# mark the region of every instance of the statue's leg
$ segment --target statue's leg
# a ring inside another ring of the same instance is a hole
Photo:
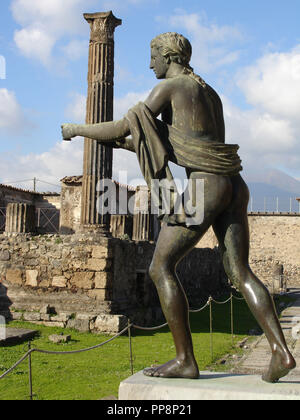
[[[263,376],[263,379],[268,382],[276,382],[282,377],[286,375],[291,369],[295,368],[295,361],[288,348],[277,315],[272,299],[267,289],[259,279],[254,274],[249,265],[249,233],[247,213],[248,195],[248,188],[240,176],[232,178],[233,186],[233,197],[231,205],[217,218],[213,226],[219,242],[224,264],[225,270],[230,279],[238,288],[245,298],[250,309],[259,324],[265,333],[272,350],[272,358],[269,369]]]
[[[189,305],[184,291],[176,273],[176,265],[186,253],[193,249],[200,239],[202,235],[200,232],[178,226],[171,226],[163,225],[156,248],[152,263],[150,267],[149,273],[156,286],[163,312],[168,323],[174,340],[176,351],[176,358],[165,364],[160,366],[145,369],[144,374],[148,376],[168,377],[198,378],[199,374],[198,367],[194,355],[189,322]]]
[[[199,175],[199,177],[205,178],[204,217],[203,223],[193,228],[189,228],[182,226],[163,225],[156,247],[149,273],[156,286],[163,311],[170,328],[174,340],[176,351],[176,358],[165,364],[157,367],[149,368],[144,370],[145,375],[160,377],[171,377],[198,378],[199,374],[198,367],[194,355],[191,335],[189,323],[189,307],[185,293],[176,274],[176,266],[195,246],[208,229],[215,218],[227,205],[227,201],[231,196],[231,184],[227,178],[219,177],[212,175]]]

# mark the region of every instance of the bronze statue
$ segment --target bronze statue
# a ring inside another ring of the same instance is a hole
[[[297,365],[288,348],[274,307],[273,301],[267,289],[251,270],[248,260],[249,256],[249,234],[247,212],[249,193],[247,186],[240,175],[241,162],[237,153],[238,145],[225,145],[225,132],[222,103],[218,95],[205,81],[195,74],[189,64],[192,52],[191,44],[186,38],[176,33],[165,33],[155,38],[151,44],[151,61],[150,68],[155,72],[157,79],[164,79],[152,91],[144,103],[140,103],[129,111],[127,115],[120,121],[91,125],[66,124],[62,126],[63,136],[66,140],[76,136],[83,136],[97,140],[112,147],[119,147],[136,152],[145,181],[150,185],[151,179],[173,179],[168,166],[168,160],[185,167],[188,179],[204,181],[204,219],[200,224],[191,226],[186,223],[185,214],[162,214],[163,223],[149,272],[156,286],[163,311],[173,336],[176,349],[176,358],[160,366],[144,369],[145,375],[157,377],[198,378],[199,372],[194,354],[189,322],[189,308],[185,293],[176,274],[176,266],[185,255],[194,248],[211,225],[218,239],[226,273],[231,281],[242,293],[256,319],[265,333],[270,344],[272,352],[272,357],[269,369],[263,376],[263,381],[276,382]],[[133,138],[126,138],[130,133]],[[161,114],[162,120],[156,118]]]

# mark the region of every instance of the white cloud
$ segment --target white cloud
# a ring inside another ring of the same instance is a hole
[[[4,88],[0,90],[0,130],[4,130],[10,134],[17,134],[27,129],[31,125],[25,116],[21,106],[20,105],[17,100],[15,93]]]
[[[261,58],[253,65],[243,70],[238,77],[237,83],[239,87],[244,93],[247,100],[250,104],[280,117],[294,118],[298,118],[300,106],[300,44],[288,52],[267,54]]]
[[[41,28],[33,27],[29,27],[15,32],[14,36],[14,40],[17,46],[24,56],[28,58],[33,58],[38,60],[42,62],[46,66],[50,64],[50,61],[52,49],[56,41],[54,37],[49,34]]]
[[[32,179],[35,177],[53,184],[58,185],[60,179],[65,176],[78,175],[82,174],[83,160],[83,146],[84,142],[82,138],[76,138],[69,142],[58,142],[49,150],[39,154],[32,153],[25,155],[10,154],[6,153],[4,158],[0,156],[0,161],[1,173],[5,174],[5,178],[1,178],[1,182],[9,182],[17,178],[24,179]],[[11,130],[16,130],[22,120],[22,111],[16,100],[14,93],[1,88],[0,93],[0,127],[8,128]],[[127,171],[128,183],[138,177],[142,183],[142,178],[137,159],[135,154],[122,150],[114,150],[114,178],[118,180],[120,171]],[[77,123],[84,123],[86,100],[85,96],[77,93],[71,93],[71,101],[65,112],[66,118],[70,118]],[[129,108],[138,102],[144,100],[149,92],[133,93],[127,93],[125,97],[116,99],[115,104],[115,119],[122,118]],[[32,181],[25,184],[20,184],[20,188],[32,188]],[[45,190],[56,189],[49,186],[41,184],[41,188]]]
[[[240,145],[240,153],[245,167],[259,168],[262,167],[285,167],[287,171],[293,168],[299,171],[300,163],[300,145],[295,130],[295,126],[292,120],[285,118],[281,118],[266,112],[262,112],[257,109],[243,110],[231,104],[227,98],[222,97],[224,108],[224,112],[226,127],[226,135],[227,143],[234,143]]]
[[[84,9],[97,4],[96,0],[25,0],[13,0],[11,7],[14,19],[21,25],[25,27],[30,26],[34,23],[42,26],[52,33],[63,34],[76,34],[81,33],[85,24],[82,17],[82,12]]]
[[[1,172],[6,176],[0,179],[2,183],[9,182],[20,177],[23,179],[32,179],[35,177],[39,179],[59,186],[59,180],[68,175],[78,175],[82,173],[83,151],[83,142],[79,140],[71,142],[62,142],[58,143],[49,151],[39,154],[30,153],[30,154],[21,156],[16,155],[12,156],[0,157]],[[56,191],[60,189],[44,184],[39,184],[39,190],[47,191],[51,190]],[[20,188],[27,188],[32,189],[32,182],[19,184]]]
[[[267,53],[256,61],[253,65],[240,70],[236,80],[237,86],[245,96],[246,100],[253,108],[245,111],[233,106],[229,101],[225,99],[224,106],[227,123],[228,141],[233,141],[242,145],[241,153],[245,153],[245,161],[257,166],[261,165],[274,167],[278,166],[284,167],[286,171],[293,170],[299,171],[300,163],[300,145],[299,136],[300,124],[299,120],[300,98],[300,44],[289,51]]]
[[[118,98],[117,97],[114,103],[114,119],[118,120],[124,116],[130,108],[137,104],[137,103],[141,101],[141,102],[145,101],[145,100],[150,93],[150,91],[147,91],[143,92],[131,92],[127,93],[124,97]]]
[[[62,47],[61,48],[66,58],[72,61],[75,61],[88,54],[88,42],[84,40],[85,41],[76,40],[72,40],[66,45]]]
[[[227,65],[231,64],[239,59],[240,54],[240,50],[236,48],[236,44],[238,44],[243,40],[243,36],[239,28],[226,25],[221,26],[214,23],[209,22],[205,13],[195,13],[189,14],[182,10],[175,10],[175,13],[168,20],[171,27],[178,31],[183,29],[189,37],[193,47],[193,51],[192,62],[197,69],[201,72],[208,72]],[[160,16],[159,20],[163,20]]]
[[[11,9],[14,19],[23,28],[15,31],[14,38],[17,46],[21,53],[27,57],[36,59],[46,66],[51,67],[54,49],[58,41],[67,36],[71,38],[61,49],[64,53],[66,58],[72,60],[77,60],[88,51],[86,42],[88,42],[89,27],[83,17],[83,13],[95,8],[99,10],[117,10],[126,7],[133,7],[150,0],[116,0],[112,1],[88,0],[12,0]],[[85,36],[86,41],[77,38]]]
[[[82,17],[82,13],[99,2],[94,0],[13,0],[11,6],[12,13],[15,21],[21,25],[21,29],[15,31],[14,38],[15,42],[21,53],[27,57],[36,59],[48,67],[51,66],[53,50],[57,42],[64,36],[88,36],[88,26]],[[82,51],[82,47],[81,40],[72,39],[65,47],[65,52],[69,58],[72,52],[72,60],[80,58]]]
[[[114,120],[122,119],[129,109],[140,101],[144,101],[147,97],[151,91],[146,91],[144,92],[131,92],[127,93],[124,97],[116,98],[114,101]],[[86,109],[86,96],[78,93],[70,93],[71,102],[67,107],[65,113],[66,117],[71,119],[77,123],[84,123],[85,119]]]
[[[71,93],[70,95],[71,99],[71,103],[67,106],[67,108],[65,112],[66,117],[69,118],[76,123],[84,123],[85,121],[86,107],[86,96],[81,94],[75,93]]]

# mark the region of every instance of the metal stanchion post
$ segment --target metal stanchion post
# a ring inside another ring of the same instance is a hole
[[[233,315],[234,317],[233,312],[233,295],[231,292],[231,330],[232,344],[233,347],[234,343],[234,324]]]
[[[32,379],[32,368],[31,357],[31,353],[29,353],[28,357],[29,369],[29,391],[30,393],[29,397],[31,401],[33,400],[33,396]],[[28,342],[28,350],[30,351],[31,349],[31,344],[32,343]]]
[[[213,327],[212,310],[212,299],[210,296],[209,300],[210,316],[210,341],[211,359],[211,363],[213,360]]]
[[[129,343],[130,355],[130,359],[131,373],[133,376],[134,372],[133,365],[132,348],[132,343],[131,328],[130,321],[128,318],[128,331]]]

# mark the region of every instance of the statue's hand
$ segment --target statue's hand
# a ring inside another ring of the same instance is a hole
[[[74,125],[72,124],[64,124],[61,126],[62,130],[62,136],[65,141],[71,141],[71,138],[74,137],[75,137],[74,129]]]

